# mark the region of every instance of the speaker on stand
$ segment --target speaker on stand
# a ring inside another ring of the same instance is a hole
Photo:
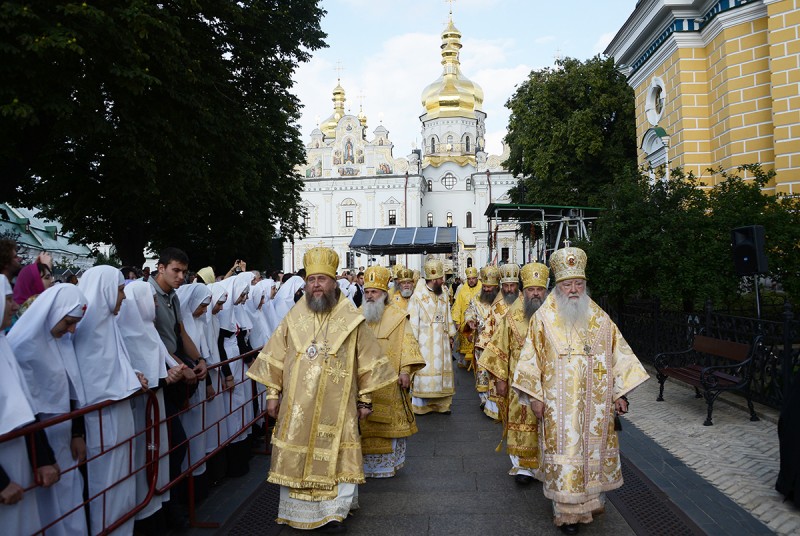
[[[765,250],[765,231],[762,225],[752,225],[732,229],[731,236],[732,251],[735,273],[740,276],[754,276],[757,317],[760,321],[761,315],[758,276],[768,272],[768,262]]]

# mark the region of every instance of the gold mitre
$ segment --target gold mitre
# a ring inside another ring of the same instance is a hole
[[[419,270],[415,270],[417,269],[413,270],[413,280],[415,284],[419,281],[420,277],[420,273]]]
[[[364,273],[364,289],[378,289],[384,291],[388,291],[388,284],[392,275],[389,269],[379,265],[367,267]]]
[[[519,283],[520,269],[519,265],[511,263],[506,263],[500,267],[500,271],[501,277],[500,282],[501,284],[512,283]]]
[[[444,277],[444,269],[443,262],[439,260],[432,259],[425,262],[424,267],[425,280],[432,280]]]
[[[326,247],[314,247],[306,252],[303,257],[303,265],[306,271],[306,277],[317,274],[322,274],[327,275],[335,279],[337,270],[339,265],[339,256],[334,250]]]
[[[585,272],[587,261],[587,255],[582,249],[574,247],[565,247],[554,252],[550,259],[550,266],[554,274],[556,283],[564,280],[573,279],[586,279]]]
[[[480,271],[480,280],[483,286],[498,286],[500,278],[500,271],[497,267],[492,265],[484,266]]]
[[[414,273],[411,269],[403,268],[397,271],[396,278],[398,282],[409,281],[414,281]]]
[[[475,267],[467,267],[465,270],[465,274],[466,278],[470,278],[477,277],[479,276],[478,269]]]
[[[549,270],[546,265],[534,262],[523,266],[520,272],[522,279],[522,289],[530,287],[540,287],[547,288],[549,274]]]

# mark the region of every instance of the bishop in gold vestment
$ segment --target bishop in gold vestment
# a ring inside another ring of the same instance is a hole
[[[394,303],[402,309],[407,311],[408,302],[414,291],[413,271],[402,267],[397,270],[396,284],[395,288],[389,290],[389,300]]]
[[[540,451],[538,428],[538,420],[527,403],[521,403],[518,391],[508,388],[509,383],[513,378],[527,334],[529,322],[533,314],[541,305],[547,293],[548,267],[539,263],[528,263],[521,270],[523,289],[522,296],[513,303],[500,321],[491,340],[481,355],[481,364],[494,378],[496,393],[500,401],[501,419],[504,425],[504,434],[512,465],[509,475],[514,475],[516,483],[523,485],[530,484],[535,477],[539,477]]]
[[[451,310],[452,317],[458,332],[456,344],[456,348],[458,357],[458,363],[461,368],[469,368],[474,358],[473,352],[474,344],[470,337],[472,331],[465,320],[465,315],[471,301],[479,296],[482,286],[478,276],[478,270],[472,266],[465,269],[466,283],[461,285],[458,289],[455,295],[455,302]]]
[[[351,302],[338,289],[334,279],[339,255],[327,248],[313,248],[304,255],[304,264],[307,273],[306,294],[287,314],[247,373],[249,377],[267,386],[267,412],[278,415],[272,438],[271,464],[268,481],[282,486],[277,522],[303,529],[311,529],[327,525],[340,525],[350,510],[358,507],[356,484],[364,482],[361,446],[357,421],[369,414],[371,393],[397,381],[397,376],[364,319]]]
[[[364,455],[364,472],[367,477],[382,478],[392,477],[405,464],[406,438],[418,432],[408,390],[411,376],[426,365],[420,353],[419,348],[408,321],[408,313],[388,300],[388,281],[391,274],[388,269],[380,266],[368,267],[364,276],[364,299],[361,309],[383,352],[387,355],[398,378],[397,382],[372,393],[372,414],[361,423],[362,451]]]
[[[585,284],[586,253],[577,248],[566,247],[551,255],[551,268],[557,277],[554,290],[533,317],[512,385],[524,399],[529,396],[531,408],[541,418],[543,443],[542,470],[544,477],[543,493],[553,501],[554,521],[567,534],[577,534],[580,524],[592,522],[593,514],[604,510],[604,493],[622,486],[618,439],[614,427],[614,412],[625,413],[628,407],[625,395],[649,377],[616,326],[604,311],[587,296]]]
[[[408,310],[413,333],[419,344],[426,366],[413,377],[412,400],[413,411],[417,414],[425,414],[430,412],[449,413],[453,395],[455,391],[454,385],[450,339],[456,334],[452,321],[447,295],[442,289],[444,272],[441,261],[427,261],[424,266],[426,280],[420,280],[409,302]]]

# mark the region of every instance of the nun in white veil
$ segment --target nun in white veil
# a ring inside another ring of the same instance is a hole
[[[302,277],[295,275],[281,285],[273,301],[272,321],[273,331],[278,326],[289,311],[295,305],[295,295],[297,291],[304,288],[305,282]]]
[[[262,310],[265,305],[267,298],[265,295],[264,279],[252,286],[244,308],[249,315],[252,323],[249,340],[251,348],[256,349],[261,348],[268,340],[270,333],[267,332],[267,325]]]
[[[87,298],[87,310],[74,335],[74,346],[87,405],[110,400],[123,400],[148,384],[143,374],[138,377],[132,366],[115,319],[124,298],[124,278],[119,270],[110,266],[96,266],[87,270],[79,281],[79,288]],[[90,503],[90,532],[96,535],[136,506],[136,482],[129,470],[132,463],[127,441],[135,435],[135,425],[130,401],[124,401],[85,415],[89,497],[99,496]],[[114,532],[120,534],[132,534],[134,519],[131,518]]]
[[[264,319],[267,332],[267,342],[277,326],[272,324],[273,310],[273,302],[274,298],[273,293],[277,291],[276,286],[276,282],[270,278],[261,280],[259,283],[264,289],[264,304],[261,309],[261,314]]]
[[[57,285],[46,290],[33,302],[26,312],[14,325],[8,336],[8,341],[24,374],[27,386],[40,419],[44,420],[65,414],[86,402],[73,345],[72,336],[76,325],[82,318],[86,309],[86,299],[75,285]],[[46,427],[45,432],[62,473],[59,481],[50,488],[37,487],[35,491],[41,522],[45,526],[61,518],[74,509],[76,510],[47,530],[47,534],[69,536],[87,533],[86,517],[83,508],[83,478],[76,465],[85,460],[86,451],[83,418]]]
[[[22,491],[33,484],[34,478],[29,459],[25,438],[20,437],[0,444],[0,478],[3,482],[3,491],[13,496],[14,504],[0,504],[0,526],[5,534],[33,534],[42,528],[38,510],[36,493]],[[6,338],[5,329],[11,325],[11,318],[18,308],[12,297],[12,290],[5,275],[0,274],[0,337],[0,434],[5,434],[35,421],[34,410],[23,373]]]
[[[207,364],[211,363],[210,347],[206,332],[209,328],[207,320],[207,311],[212,300],[212,290],[202,282],[180,286],[176,291],[183,310],[183,324],[187,334],[196,346],[201,357],[205,358]],[[211,425],[204,423],[204,416],[207,412],[205,401],[207,397],[207,387],[211,378],[204,379],[189,399],[189,410],[181,414],[180,418],[189,441],[189,454],[183,464],[182,471],[194,464],[206,455],[206,439],[204,431]],[[198,476],[206,472],[206,467],[204,462],[193,471],[193,476]]]
[[[206,453],[210,453],[218,447],[220,443],[228,439],[227,426],[223,419],[229,409],[224,403],[230,399],[222,394],[225,388],[225,380],[220,367],[213,367],[209,372],[210,390],[207,390],[205,422],[206,436]],[[226,286],[221,283],[213,283],[207,287],[211,290],[211,304],[206,311],[206,344],[209,350],[208,365],[214,365],[220,362],[219,335],[220,329],[219,314],[226,305],[228,298]]]
[[[231,436],[238,431],[248,426],[253,417],[253,383],[246,374],[250,364],[256,356],[252,356],[249,361],[239,360],[231,365],[235,383],[234,394],[232,398],[231,405],[233,416],[228,422],[233,427],[229,432]],[[235,277],[235,285],[246,289],[245,299],[241,304],[234,307],[234,311],[239,331],[237,335],[238,355],[244,354],[251,351],[253,347],[250,342],[250,337],[253,327],[253,319],[247,309],[247,303],[249,296],[254,290],[252,283],[255,278],[254,272],[243,272]],[[233,440],[233,444],[247,439],[249,432],[244,432]]]
[[[162,489],[169,481],[169,438],[164,405],[164,393],[158,384],[179,382],[183,365],[177,363],[168,352],[161,339],[154,324],[156,315],[155,290],[152,284],[144,281],[134,281],[127,284],[124,289],[125,297],[117,317],[117,323],[134,370],[144,375],[158,402],[159,412],[159,445],[156,489]],[[134,451],[134,468],[144,467],[146,460],[147,438],[143,432],[147,425],[146,396],[137,396],[131,402],[137,434]],[[145,519],[156,513],[171,497],[168,491],[160,495],[154,494],[147,506],[135,516],[137,520]],[[136,475],[136,500],[138,505],[145,498],[149,490],[149,484],[146,470],[141,470]],[[168,373],[167,368],[168,364],[172,370]]]

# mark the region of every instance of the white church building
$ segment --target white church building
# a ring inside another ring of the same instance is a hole
[[[293,272],[302,267],[303,254],[310,248],[323,245],[335,249],[340,257],[340,269],[364,267],[374,264],[389,266],[398,263],[419,270],[426,259],[423,253],[379,256],[356,253],[349,248],[354,235],[358,229],[425,227],[456,227],[457,247],[452,254],[437,254],[444,260],[452,260],[456,272],[462,275],[466,266],[481,267],[491,262],[522,262],[522,240],[510,229],[491,230],[485,214],[489,203],[509,203],[508,192],[519,180],[500,165],[509,157],[507,147],[501,155],[488,155],[484,150],[485,114],[482,110],[484,95],[482,89],[463,75],[460,69],[461,34],[451,20],[442,34],[442,75],[423,90],[421,97],[423,112],[420,117],[423,146],[404,158],[395,158],[388,130],[381,124],[369,134],[366,115],[360,110],[357,116],[345,113],[345,91],[339,83],[333,90],[333,113],[315,128],[306,147],[307,164],[298,170],[305,180],[302,196],[307,237],[285,241],[283,267],[286,272]]]

